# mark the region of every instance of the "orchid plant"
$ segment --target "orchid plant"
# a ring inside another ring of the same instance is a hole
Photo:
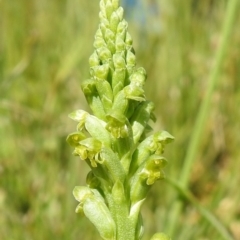
[[[165,131],[148,134],[152,129],[149,124],[150,119],[155,121],[153,102],[146,99],[143,87],[146,80],[146,71],[141,67],[136,67],[136,60],[131,37],[127,30],[128,25],[123,16],[124,10],[119,5],[119,0],[100,0],[100,24],[95,36],[93,54],[89,57],[90,73],[90,78],[82,83],[82,90],[93,113],[91,114],[83,110],[77,110],[68,116],[77,122],[77,131],[72,133],[67,137],[67,141],[74,149],[73,154],[86,162],[91,169],[86,178],[86,186],[76,186],[73,191],[73,195],[79,203],[76,209],[76,213],[83,213],[94,224],[103,240],[134,240],[141,239],[143,232],[143,224],[140,210],[150,188],[157,180],[165,178],[163,169],[168,161],[162,156],[165,146],[175,138]],[[158,232],[150,239],[155,240],[171,239],[166,235]]]

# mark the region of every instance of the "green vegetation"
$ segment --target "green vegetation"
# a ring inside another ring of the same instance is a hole
[[[0,239],[6,240],[51,239],[99,239],[99,235],[90,222],[74,213],[76,202],[72,196],[72,190],[75,185],[84,185],[86,173],[90,170],[83,162],[71,155],[71,149],[66,143],[65,138],[76,126],[67,116],[74,109],[82,109],[89,110],[80,88],[81,82],[89,77],[88,58],[93,51],[92,42],[98,23],[98,1],[77,0],[67,1],[30,1],[26,0],[10,1],[1,0],[0,5],[0,183]],[[160,38],[149,32],[143,34],[134,29],[134,22],[129,22],[129,31],[132,35],[137,58],[137,65],[145,67],[148,77],[145,89],[147,98],[152,100],[156,106],[155,112],[158,120],[153,130],[166,129],[175,136],[176,140],[165,154],[169,162],[165,170],[169,180],[157,182],[151,190],[143,207],[145,234],[143,239],[147,240],[156,232],[172,232],[172,240],[208,239],[226,239],[230,232],[235,240],[240,238],[239,180],[240,156],[239,146],[240,92],[240,14],[238,14],[228,40],[228,46],[211,101],[206,123],[202,131],[203,136],[198,146],[188,180],[189,192],[177,184],[180,176],[200,106],[204,98],[214,64],[216,54],[219,49],[223,23],[227,12],[227,1],[212,1],[211,7],[208,0],[201,0],[195,5],[193,0],[179,1],[162,1],[161,12],[162,31]],[[176,224],[172,225],[175,214],[171,211],[177,198],[181,203],[182,207],[176,220]]]

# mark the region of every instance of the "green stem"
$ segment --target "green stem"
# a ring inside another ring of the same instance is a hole
[[[224,20],[220,45],[215,58],[215,64],[210,75],[207,89],[205,97],[201,105],[199,113],[197,117],[196,122],[194,129],[188,149],[181,174],[180,179],[180,184],[183,188],[187,188],[193,164],[196,159],[200,142],[204,133],[204,129],[211,105],[211,100],[213,93],[221,72],[221,68],[228,48],[229,42],[229,38],[232,31],[234,25],[234,21],[238,8],[239,0],[229,0],[228,2],[226,16]],[[169,234],[173,234],[176,224],[182,209],[182,203],[177,200],[173,207],[170,226],[168,230]]]

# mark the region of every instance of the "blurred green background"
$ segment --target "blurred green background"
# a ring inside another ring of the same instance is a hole
[[[92,43],[98,24],[98,0],[0,0],[0,183],[0,240],[43,240],[58,239],[62,240],[99,239],[98,234],[89,221],[74,212],[77,204],[71,193],[75,185],[84,185],[88,167],[80,160],[71,155],[72,148],[65,141],[67,135],[75,129],[75,124],[66,115],[77,109],[89,110],[80,88],[80,82],[89,77],[88,66],[88,58],[93,51]],[[148,75],[146,87],[146,97],[156,103],[157,122],[154,126],[154,130],[165,129],[175,136],[175,142],[167,147],[165,155],[169,160],[166,172],[169,177],[178,180],[194,126],[214,62],[214,57],[219,45],[223,21],[226,13],[226,0],[158,0],[159,14],[146,16],[148,28],[129,16],[129,30],[133,38],[138,65],[146,68]],[[211,109],[195,163],[191,171],[190,190],[202,206],[212,212],[236,239],[240,239],[240,149],[240,14],[238,14],[231,37],[219,80],[211,102]],[[153,187],[143,208],[143,217],[145,225],[144,240],[148,240],[153,233],[166,230],[171,222],[170,211],[176,198],[176,190],[166,181],[160,181]],[[214,227],[208,222],[203,217],[190,202],[183,199],[184,209],[177,220],[174,240],[218,240],[222,239]]]

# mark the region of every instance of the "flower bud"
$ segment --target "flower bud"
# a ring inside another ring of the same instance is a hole
[[[106,43],[103,38],[101,38],[97,37],[96,39],[95,37],[94,44],[93,45],[95,49],[98,49],[102,47],[106,47]]]
[[[154,234],[152,238],[149,240],[171,240],[171,238],[167,235],[163,233],[158,233]]]
[[[89,61],[90,68],[91,67],[98,66],[100,63],[100,59],[99,59],[97,54],[95,50],[94,53],[90,56]]]
[[[117,30],[118,25],[120,21],[120,20],[116,12],[113,12],[110,19],[110,29],[114,32],[118,31]]]
[[[118,35],[116,38],[116,43],[115,47],[116,45],[116,50],[117,52],[121,52],[125,50],[125,43],[122,38],[121,39]]]
[[[112,4],[114,9],[115,10],[119,8],[119,0],[112,0]]]
[[[112,84],[113,94],[115,97],[118,93],[119,92],[123,89],[125,81],[126,75],[126,71],[123,67],[123,69],[115,69],[115,70],[112,77]]]
[[[106,18],[106,9],[105,11],[106,7],[105,9],[105,4],[103,0],[101,0],[99,5],[100,7],[100,13],[102,13]]]
[[[146,79],[146,73],[145,69],[140,67],[141,68],[136,69],[138,70],[134,72],[130,77],[130,81],[131,83],[141,87],[143,87],[145,83]]]
[[[111,51],[106,47],[99,47],[101,48],[97,48],[96,50],[100,60],[104,62],[104,63],[108,61],[107,60],[111,58],[112,56]]]
[[[108,48],[111,52],[113,54],[116,52],[116,48],[113,40],[109,39],[107,41],[107,46]]]
[[[105,37],[106,29],[107,31],[106,23],[105,25],[102,21],[100,24],[101,35],[102,35],[104,39],[106,39]]]
[[[111,1],[107,1],[106,6],[105,5],[107,19],[110,20],[112,14],[114,9]]]
[[[127,29],[128,25],[126,21],[124,19],[118,24],[117,31],[117,36],[121,37],[124,41],[126,37]]]
[[[124,119],[124,124],[125,122],[125,117],[123,118],[122,116],[125,116],[125,112],[126,112],[128,105],[128,101],[126,97],[125,91],[123,90],[119,92],[115,97],[111,112],[109,114],[113,115],[111,116],[115,115],[115,117],[119,120],[120,120],[119,118],[120,116],[122,120]]]
[[[130,46],[132,47],[133,41],[131,36],[127,31],[126,36],[125,43]]]
[[[125,62],[124,57],[121,53],[117,53],[113,55],[113,61],[115,69],[122,69],[126,67],[126,63]]]
[[[99,29],[97,29],[95,36],[95,38],[103,38],[103,35],[100,27]]]
[[[123,17],[124,11],[122,7],[119,7],[116,11],[117,14],[121,22],[123,19]]]
[[[132,51],[128,50],[127,53],[126,58],[127,66],[132,67],[134,67],[136,64],[136,57],[134,53]]]
[[[143,88],[142,87],[138,87],[138,86],[134,84],[130,84],[123,89],[126,97],[127,99],[131,99],[137,101],[145,101],[145,97]]]
[[[111,29],[106,29],[105,34],[105,38],[107,42],[109,39],[113,41],[114,43],[115,39],[115,34],[113,30],[112,29],[110,30]]]
[[[103,80],[107,80],[109,71],[109,64],[102,64],[104,65],[96,66],[91,68],[92,72],[92,74],[95,78]]]

